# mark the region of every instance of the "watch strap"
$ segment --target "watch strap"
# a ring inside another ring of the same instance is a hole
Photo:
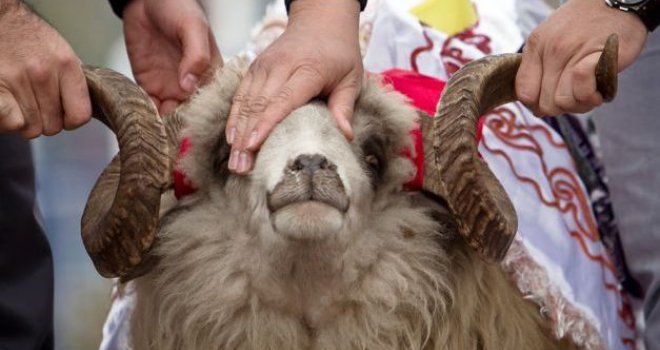
[[[639,17],[645,25],[649,32],[654,31],[660,24],[660,0],[649,0],[637,9],[635,12]]]
[[[123,11],[126,6],[131,0],[109,0],[111,6],[113,11],[118,17],[122,18],[123,16]]]
[[[364,8],[365,10],[367,4],[367,0],[357,0],[360,4],[360,11],[364,11]],[[285,0],[285,5],[287,13],[289,13],[290,6],[293,1],[296,1],[294,0]]]

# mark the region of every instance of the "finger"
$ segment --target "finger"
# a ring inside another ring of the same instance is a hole
[[[248,96],[244,110],[249,112],[245,120],[245,124],[243,128],[239,127],[236,145],[239,149],[244,150],[256,151],[260,146],[257,127],[262,119],[271,119],[274,124],[280,122],[287,115],[272,114],[271,105],[280,101],[286,95],[281,91],[291,76],[291,71],[276,69],[268,74],[263,82],[259,77],[253,81],[252,88]]]
[[[542,116],[552,116],[561,114],[561,110],[555,103],[555,98],[558,85],[562,72],[568,60],[563,58],[560,54],[555,54],[551,55],[545,55],[542,60],[543,68],[541,87],[538,106],[538,113]]]
[[[515,86],[517,98],[526,106],[532,110],[538,110],[539,99],[542,79],[542,62],[540,54],[534,45],[535,44],[533,40],[534,36],[532,35],[529,41],[523,50],[521,63],[516,77]]]
[[[0,86],[0,132],[15,132],[21,130],[25,124],[21,109],[11,92],[3,86]]]
[[[557,88],[555,92],[554,102],[556,106],[564,112],[574,112],[577,107],[578,109],[578,103],[575,98],[573,92],[573,72],[572,67],[567,67],[561,74],[559,80],[557,84]]]
[[[82,71],[80,64],[76,62],[67,63],[67,66],[60,75],[60,85],[61,99],[64,116],[64,128],[67,130],[72,130],[88,122],[91,116],[92,111],[90,98],[85,78]]]
[[[150,95],[149,97],[152,102],[158,111],[159,109],[160,111],[160,107],[162,103],[158,96]]]
[[[17,103],[21,109],[21,113],[25,122],[23,126],[19,131],[22,137],[31,139],[39,136],[42,132],[42,123],[38,106],[36,99],[32,90],[31,84],[27,74],[20,74],[13,79],[12,93],[15,98]]]
[[[577,102],[581,104],[586,111],[590,110],[602,104],[603,102],[603,96],[598,92],[595,74],[595,70],[600,56],[600,52],[596,52],[588,55],[579,61],[577,63],[573,69],[573,78],[574,82],[573,87],[573,94]]]
[[[252,73],[247,72],[243,78],[233,97],[231,106],[225,130],[227,143],[230,145],[234,144],[236,138],[237,126],[240,118],[244,118],[246,116],[241,116],[239,112],[242,111],[241,106],[245,101],[249,92],[253,78]]]
[[[179,73],[180,85],[183,90],[189,93],[193,92],[197,87],[201,78],[209,68],[211,64],[211,48],[209,44],[209,28],[205,21],[198,19],[194,21],[190,21],[182,27],[181,40],[183,55],[179,67]]]
[[[63,116],[60,96],[59,83],[56,75],[48,74],[46,76],[40,77],[32,77],[32,88],[40,111],[40,115],[43,128],[42,133],[48,136],[54,135],[61,131],[63,127]]]
[[[167,99],[169,100],[163,100],[158,109],[161,116],[163,116],[171,112],[177,108],[180,103],[180,101],[172,99]]]
[[[253,75],[248,71],[241,82],[234,95],[227,123],[225,130],[227,143],[232,146],[228,163],[228,169],[235,172],[238,168],[240,155],[240,151],[236,146],[236,142],[239,124],[242,125],[247,117],[244,113],[245,109],[243,106],[246,102],[248,94],[252,85]]]
[[[352,128],[350,122],[352,118],[354,110],[355,102],[358,97],[361,87],[361,74],[354,78],[347,78],[345,83],[342,82],[330,95],[328,99],[328,106],[334,118],[343,134],[350,140],[353,138]]]
[[[296,71],[271,99],[266,110],[263,112],[264,117],[259,119],[254,128],[255,133],[251,145],[246,149],[255,150],[261,145],[268,135],[278,122],[288,115],[295,109],[303,105],[316,96],[322,91],[323,85],[318,76],[314,76]]]
[[[251,79],[250,86],[238,110],[237,123],[236,121],[234,139],[232,145],[232,154],[230,157],[230,163],[235,163],[237,167],[229,169],[239,174],[246,173],[252,167],[250,153],[246,148],[247,143],[254,139],[254,135],[250,135],[252,132],[250,128],[254,126],[254,120],[262,117],[265,110],[270,102],[270,98],[264,89],[267,85],[272,90],[272,82],[268,84],[268,73],[257,65],[250,68],[251,72]]]
[[[563,113],[575,113],[579,114],[586,113],[593,109],[595,106],[576,100],[574,93],[574,86],[573,71],[565,71],[559,81],[555,101],[556,106],[561,110],[557,115]]]

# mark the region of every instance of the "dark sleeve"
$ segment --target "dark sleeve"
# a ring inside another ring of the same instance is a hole
[[[123,10],[130,0],[109,0],[109,1],[114,13],[119,17],[122,18]]]
[[[364,10],[367,4],[367,0],[356,0],[360,2],[360,8],[362,12]],[[290,4],[295,0],[285,0],[285,5],[287,13],[289,12]]]
[[[37,349],[44,350],[53,349],[53,266],[51,250],[35,210],[35,192],[34,171],[29,143],[17,135],[0,135],[0,349]]]

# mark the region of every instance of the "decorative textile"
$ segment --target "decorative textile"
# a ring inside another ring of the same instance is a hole
[[[566,144],[558,133],[519,104],[507,104],[484,116],[483,138],[479,145],[480,152],[511,197],[519,217],[519,230],[516,239],[503,264],[523,293],[539,304],[544,313],[552,320],[556,336],[568,336],[585,349],[633,349],[635,337],[634,322],[627,296],[622,293],[613,262],[601,241],[587,192]],[[514,0],[493,2],[488,0],[473,0],[479,21],[474,27],[452,36],[422,25],[406,8],[408,1],[402,0],[383,0],[373,24],[370,43],[365,58],[366,69],[378,73],[392,68],[407,69],[445,80],[464,64],[485,55],[516,51],[522,43],[522,33],[516,28],[517,14]]]
[[[439,31],[452,35],[456,34],[475,25],[477,21],[477,16],[472,3],[468,0],[427,0],[413,8],[409,11],[416,16],[421,22]]]

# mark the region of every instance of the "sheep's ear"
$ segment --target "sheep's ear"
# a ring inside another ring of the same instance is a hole
[[[451,78],[445,89],[433,120],[421,120],[425,147],[424,189],[446,199],[450,209],[457,217],[459,232],[474,249],[486,260],[496,262],[503,259],[517,231],[517,217],[513,206],[504,189],[477,152],[476,131],[477,118],[492,108],[516,100],[515,79],[522,58],[516,54],[485,57],[465,66]],[[598,89],[605,100],[611,100],[616,93],[618,42],[615,34],[608,39],[595,71]]]
[[[185,104],[176,110],[175,114],[185,125],[182,135],[190,144],[190,152],[181,161],[178,166],[187,176],[190,181],[198,188],[204,188],[212,181],[223,174],[217,170],[227,168],[221,164],[227,159],[230,149],[227,144],[225,134],[225,129],[235,93],[248,66],[247,60],[239,59],[234,59],[218,70],[212,80],[202,88]]]

